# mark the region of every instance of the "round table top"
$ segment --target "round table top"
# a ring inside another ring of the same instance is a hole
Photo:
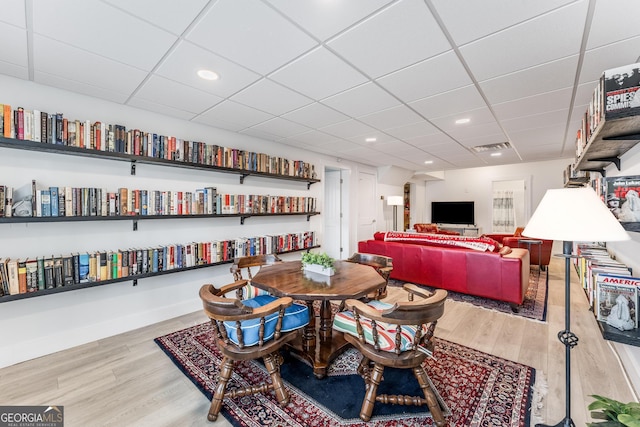
[[[300,261],[290,261],[263,266],[251,281],[252,285],[267,291],[276,296],[289,296],[295,299],[308,300],[323,300],[330,299],[341,300],[351,298],[360,298],[387,284],[385,280],[373,267],[345,261],[335,261],[336,274],[332,276],[324,276],[317,273],[308,273],[302,270],[302,265]]]

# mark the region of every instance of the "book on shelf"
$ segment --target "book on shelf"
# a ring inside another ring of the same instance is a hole
[[[605,323],[622,331],[634,329],[638,327],[637,309],[638,303],[638,286],[640,286],[640,278],[603,274],[597,276],[597,287],[596,316],[597,320]]]
[[[6,265],[9,289],[9,295],[16,295],[20,293],[19,277],[18,268],[18,259],[7,259]]]

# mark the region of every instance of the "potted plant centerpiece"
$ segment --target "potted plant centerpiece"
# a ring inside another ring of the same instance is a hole
[[[335,274],[335,270],[334,265],[335,260],[325,253],[317,253],[307,252],[302,255],[301,259],[302,265],[303,270],[328,276],[331,276]]]

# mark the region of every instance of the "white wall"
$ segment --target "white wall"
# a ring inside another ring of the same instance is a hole
[[[139,280],[136,287],[127,282],[1,303],[0,311],[0,367],[9,365],[201,309],[198,290],[203,283],[226,284],[232,280],[228,265],[214,267]],[[319,214],[307,222],[305,216],[293,217],[248,218],[242,226],[239,218],[150,220],[140,221],[138,231],[132,231],[132,223],[127,221],[60,223],[0,224],[0,258],[18,258],[59,255],[75,252],[141,247],[178,242],[229,239],[237,237],[314,230],[322,243],[323,218]],[[313,184],[309,191],[304,183],[249,177],[240,186],[239,175],[139,164],[136,176],[131,176],[129,163],[116,161],[0,148],[0,183],[17,188],[34,179],[47,186],[105,187],[113,191],[119,187],[189,191],[212,184],[222,193],[314,196],[318,198],[318,208],[322,212],[323,184]],[[4,76],[0,76],[0,103],[48,112],[63,112],[67,118],[115,123],[152,132],[270,154],[313,163],[319,178],[323,179],[325,166],[345,168],[353,178],[360,169],[376,172],[374,168],[251,137],[222,130]],[[356,248],[355,231],[350,238],[351,246]],[[285,255],[285,259],[300,258],[298,254]]]
[[[481,228],[481,232],[491,232],[492,222],[492,182],[497,181],[522,179],[530,183],[528,204],[529,218],[544,195],[547,189],[563,187],[562,172],[571,161],[571,159],[560,159],[551,161],[525,163],[445,171],[444,181],[427,181],[425,188],[425,210],[428,217],[426,222],[430,222],[430,208],[431,201],[475,201],[475,209],[476,225]]]

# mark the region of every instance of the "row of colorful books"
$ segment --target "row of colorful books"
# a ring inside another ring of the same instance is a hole
[[[174,137],[147,132],[136,129],[127,129],[122,125],[68,119],[61,113],[50,114],[39,110],[28,110],[21,107],[14,109],[8,104],[0,104],[0,135],[9,138],[109,152],[122,153],[138,156],[184,162],[279,175],[316,179],[315,165],[299,160],[292,160],[276,156],[196,141],[189,141]]]
[[[632,330],[638,328],[638,315],[637,311],[640,297],[640,278],[632,276],[632,270],[623,263],[612,258],[605,247],[595,244],[576,244],[575,251],[578,256],[575,261],[580,280],[596,319],[622,331]]]
[[[69,254],[61,256],[39,257],[22,259],[0,258],[0,296],[32,292],[47,289],[128,277],[134,277],[146,274],[213,264],[231,260],[238,257],[295,251],[316,246],[316,237],[313,231],[306,232],[250,237],[242,237],[230,240],[197,242],[142,248]]]
[[[105,188],[73,187],[52,187],[40,188],[34,179],[31,183],[15,190],[11,186],[0,185],[0,217],[56,217],[93,216],[104,217],[108,216],[149,215],[206,215],[229,214],[288,213],[316,212],[316,198],[311,197],[258,195],[218,194],[215,187],[207,187],[190,192],[150,190],[121,188],[116,191],[110,192]]]

